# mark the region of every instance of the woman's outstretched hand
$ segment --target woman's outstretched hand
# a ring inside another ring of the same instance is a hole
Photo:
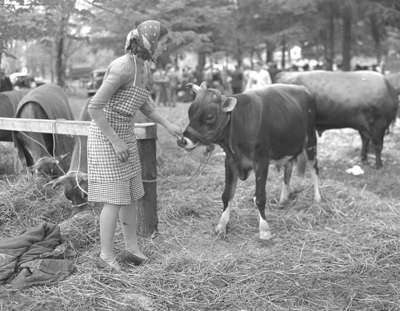
[[[121,139],[118,139],[118,140],[112,143],[114,150],[118,158],[121,162],[125,162],[128,160],[129,156],[129,148],[127,144]]]
[[[183,131],[180,127],[172,123],[168,123],[166,127],[167,131],[173,136],[177,138],[181,138],[182,137]]]

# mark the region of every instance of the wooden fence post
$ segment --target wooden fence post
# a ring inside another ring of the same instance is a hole
[[[138,208],[138,234],[145,236],[149,236],[158,230],[157,201],[157,177],[156,154],[156,144],[157,130],[156,125],[145,127],[145,135],[142,137],[138,137],[138,148],[141,161],[142,175],[143,182],[145,193],[144,197],[139,201]]]

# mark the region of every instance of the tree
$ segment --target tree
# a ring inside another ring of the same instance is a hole
[[[201,2],[190,0],[161,0],[141,1],[137,0],[133,1],[117,0],[94,0],[89,3],[92,5],[94,18],[91,34],[94,39],[92,41],[95,45],[114,49],[120,55],[123,51],[123,45],[126,34],[140,22],[146,19],[157,19],[169,28],[169,33],[167,38],[160,43],[159,54],[163,53],[166,54],[177,53],[183,49],[190,49],[195,50],[201,53],[205,53],[213,51],[213,47],[212,36],[218,21],[223,20],[229,13],[231,5],[228,1],[222,0],[205,0]]]
[[[23,0],[17,1],[10,1],[0,0],[0,21],[1,19],[0,28],[0,66],[1,64],[3,55],[14,57],[8,50],[11,43],[14,40],[20,39],[25,40],[39,36],[41,31],[41,23],[40,21],[30,8],[26,7]]]

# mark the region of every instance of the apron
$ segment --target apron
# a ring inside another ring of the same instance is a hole
[[[133,119],[137,110],[148,100],[150,93],[147,89],[136,86],[136,72],[137,68],[135,60],[135,78],[132,86],[127,89],[120,89],[112,95],[108,103],[103,109],[107,120],[118,136],[126,142],[129,148],[129,157],[127,161],[121,162],[116,155],[111,143],[104,135],[98,126],[92,121],[89,128],[88,143],[88,168],[89,190],[89,201],[103,201],[107,194],[103,192],[102,199],[96,199],[98,191],[95,191],[94,185],[102,184],[112,186],[104,189],[108,189],[115,194],[115,185],[129,183],[135,180],[141,183],[141,167],[136,138],[134,134],[134,126]],[[132,185],[129,187],[123,189],[132,189]],[[119,203],[126,204],[124,201]],[[117,204],[118,202],[109,202]],[[144,187],[140,184],[140,188]]]

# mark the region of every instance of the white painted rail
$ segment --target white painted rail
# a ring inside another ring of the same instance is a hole
[[[90,123],[90,121],[82,121],[59,119],[54,120],[42,119],[7,118],[0,118],[0,129],[3,130],[15,131],[34,132],[46,133],[53,134],[72,135],[87,136]],[[156,127],[154,123],[136,123],[134,128],[136,139],[150,139],[156,137]]]

